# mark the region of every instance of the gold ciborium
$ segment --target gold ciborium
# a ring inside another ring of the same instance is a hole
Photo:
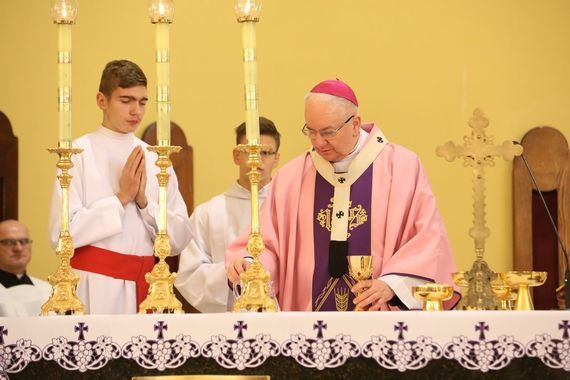
[[[510,301],[512,297],[513,292],[511,292],[511,288],[505,281],[501,279],[500,272],[497,277],[491,281],[491,287],[494,294],[500,301],[500,307],[499,305],[500,310],[512,310],[511,302]]]
[[[527,271],[510,271],[512,272],[500,273],[501,279],[505,281],[511,288],[517,289],[518,294],[515,306],[515,310],[534,310],[532,299],[530,295],[529,287],[534,287],[542,285],[546,280],[547,276],[547,272]]]
[[[444,310],[443,305],[443,301],[449,300],[453,294],[453,287],[446,284],[440,284],[430,283],[412,287],[412,293],[415,298],[423,302],[423,311],[440,311]]]
[[[453,272],[452,275],[452,279],[455,284],[460,287],[462,291],[461,293],[464,294],[463,290],[467,288],[469,284],[465,276],[466,276],[466,272],[462,271],[458,272]]]
[[[349,269],[349,273],[352,278],[357,282],[369,279],[371,278],[373,270],[372,256],[368,255],[353,255],[347,257]],[[365,311],[360,307],[356,305],[354,311]],[[365,289],[360,291],[356,295],[357,297],[365,291]]]

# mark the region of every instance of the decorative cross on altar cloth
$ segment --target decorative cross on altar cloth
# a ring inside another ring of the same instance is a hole
[[[403,333],[404,331],[408,331],[408,329],[407,324],[406,326],[404,322],[398,322],[394,327],[394,331],[398,331],[398,340],[402,340],[404,339],[404,335]]]
[[[239,339],[243,339],[243,330],[247,330],[247,324],[243,321],[239,320],[235,325],[234,323],[234,330],[238,330],[238,333],[237,338]]]
[[[485,248],[485,240],[490,236],[490,231],[485,222],[485,167],[495,165],[494,157],[499,156],[508,161],[512,161],[514,157],[522,154],[523,149],[521,145],[515,144],[511,141],[505,141],[500,145],[494,145],[494,137],[486,135],[485,130],[489,125],[489,121],[480,109],[475,109],[468,123],[472,129],[471,136],[464,136],[464,145],[460,146],[449,140],[444,146],[437,147],[436,152],[438,156],[443,157],[448,161],[452,161],[459,157],[463,157],[463,166],[473,167],[473,227],[469,229],[469,234],[474,240],[476,259],[471,270],[465,273],[465,280],[469,283],[467,295],[462,298],[458,307],[462,309],[490,310],[499,308],[499,303],[492,291],[490,282],[494,274],[483,259]]]
[[[158,321],[158,323],[154,325],[154,331],[158,331],[157,339],[164,339],[164,331],[168,330],[168,325],[163,321]]]
[[[79,341],[83,341],[85,340],[84,333],[89,331],[89,329],[87,325],[83,322],[79,322],[74,328],[74,331],[79,333],[78,338]]]
[[[323,330],[325,330],[327,329],[327,325],[324,321],[320,320],[318,320],[318,321],[314,323],[313,328],[314,329],[318,330],[317,334],[317,338],[323,338]]]
[[[568,330],[570,329],[570,325],[568,320],[564,320],[558,325],[559,329],[563,330],[563,339],[568,339],[569,337],[569,335]]]
[[[479,322],[476,326],[474,330],[479,331],[479,340],[485,340],[485,331],[489,331],[489,326],[487,323],[483,322]]]

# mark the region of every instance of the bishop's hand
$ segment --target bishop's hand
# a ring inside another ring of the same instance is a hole
[[[354,299],[354,303],[364,310],[375,311],[380,310],[382,306],[390,301],[394,297],[395,293],[386,283],[381,280],[375,279],[369,279],[360,281],[350,289],[353,293],[358,294],[359,291],[364,291]]]
[[[237,258],[227,269],[227,276],[230,283],[234,284],[240,281],[239,275],[244,272],[250,264],[250,262],[244,258]]]

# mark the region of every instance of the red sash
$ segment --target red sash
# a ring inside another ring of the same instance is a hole
[[[139,256],[119,253],[101,248],[92,246],[84,246],[76,249],[74,255],[71,259],[71,266],[76,269],[94,273],[101,274],[106,276],[135,282],[137,290],[136,301],[138,310],[138,306],[144,300],[148,293],[149,284],[145,280],[144,276],[153,269],[154,263],[154,256]]]

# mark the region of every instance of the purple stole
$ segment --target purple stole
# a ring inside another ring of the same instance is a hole
[[[312,288],[312,311],[349,311],[354,309],[354,294],[349,290],[357,282],[347,273],[338,278],[331,277],[328,270],[329,252],[329,244],[331,237],[331,220],[335,217],[332,213],[332,201],[334,193],[334,187],[322,177],[317,170],[315,184],[314,221],[314,268]],[[371,255],[371,229],[370,225],[373,171],[371,164],[353,184],[350,189],[350,199],[348,231],[348,255]]]

